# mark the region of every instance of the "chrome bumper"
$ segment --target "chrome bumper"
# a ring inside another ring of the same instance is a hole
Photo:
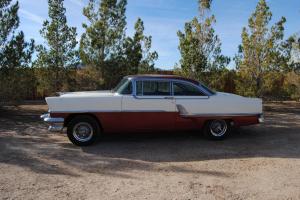
[[[52,132],[59,132],[63,130],[64,126],[64,118],[52,118],[49,113],[45,114],[44,114],[39,117],[42,119],[43,119],[43,121],[49,124],[49,126],[48,130]]]
[[[264,121],[264,117],[262,113],[261,115],[259,115],[258,119],[259,123],[263,123]]]

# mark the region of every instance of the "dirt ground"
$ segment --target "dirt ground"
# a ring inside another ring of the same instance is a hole
[[[46,125],[40,121],[39,115],[47,110],[47,106],[35,105],[26,105],[15,107],[10,107],[0,110],[0,199],[137,199],[266,199],[300,199],[300,103],[286,102],[284,103],[270,103],[265,106],[265,124],[242,128],[234,132],[231,137],[224,141],[209,141],[195,133],[168,133],[112,135],[105,136],[102,141],[95,145],[83,148],[72,145],[64,134],[56,134],[48,132]]]

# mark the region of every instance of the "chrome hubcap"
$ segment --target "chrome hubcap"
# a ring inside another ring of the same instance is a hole
[[[81,142],[84,142],[88,141],[92,138],[93,134],[93,130],[92,126],[88,123],[84,122],[79,122],[81,123],[76,124],[73,129],[73,135],[75,139]]]
[[[210,131],[213,136],[220,137],[224,135],[226,133],[227,129],[227,125],[226,121],[222,120],[215,120],[210,123]]]

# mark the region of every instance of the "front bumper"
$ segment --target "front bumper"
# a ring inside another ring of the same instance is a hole
[[[42,119],[43,119],[43,121],[49,124],[49,126],[48,130],[52,132],[59,132],[63,130],[64,126],[64,118],[52,118],[49,113],[45,114],[44,114],[39,117]]]

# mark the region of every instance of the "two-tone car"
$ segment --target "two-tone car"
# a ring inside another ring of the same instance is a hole
[[[93,143],[104,133],[137,132],[151,132],[201,130],[208,138],[219,140],[228,136],[232,127],[251,125],[263,122],[262,100],[257,98],[249,98],[227,93],[215,92],[199,82],[194,80],[178,76],[170,75],[135,75],[124,77],[116,87],[110,91],[92,91],[63,93],[55,97],[47,97],[46,101],[49,107],[49,113],[41,116],[45,122],[50,124],[49,131],[62,131],[65,126],[67,129],[67,135],[71,142],[77,145],[88,145]]]

